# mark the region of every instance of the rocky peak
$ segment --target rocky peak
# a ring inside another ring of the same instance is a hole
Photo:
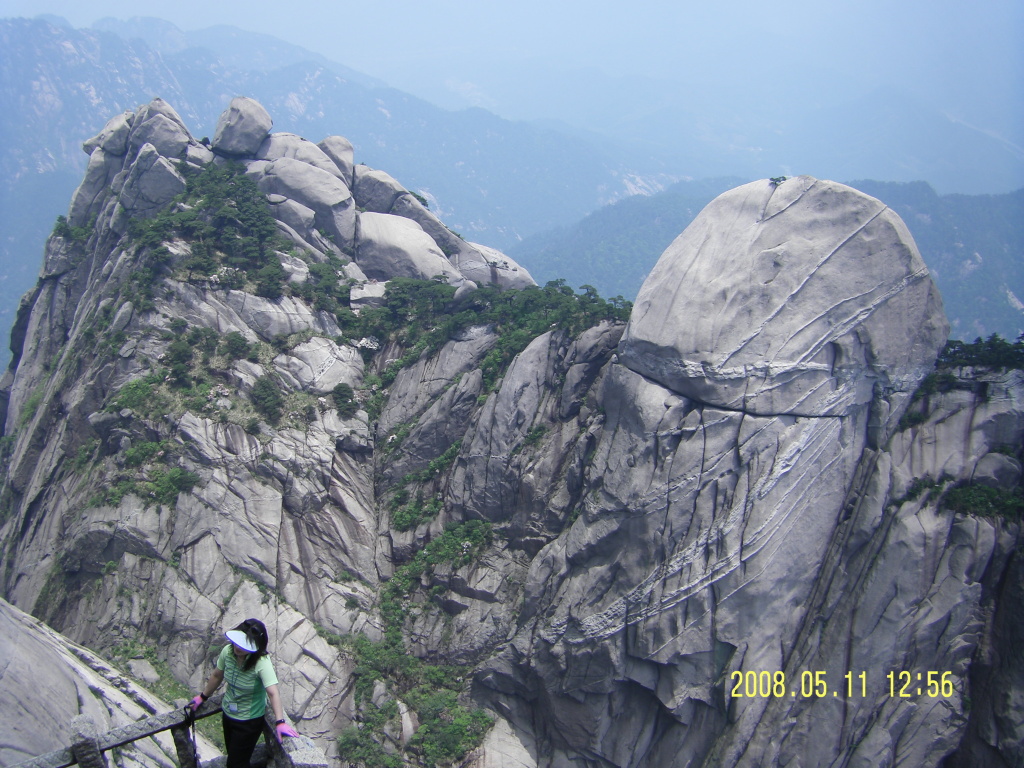
[[[263,106],[251,98],[243,97],[234,97],[228,108],[219,118],[212,143],[212,147],[216,152],[230,156],[242,157],[255,155],[268,136],[273,124],[272,119]]]
[[[86,177],[73,199],[68,218],[71,227],[85,227],[94,221],[101,232],[106,225],[123,235],[125,216],[150,216],[186,189],[178,162],[196,171],[222,157],[242,162],[251,178],[270,199],[272,211],[282,232],[298,247],[322,259],[333,249],[367,262],[375,280],[405,274],[429,279],[437,274],[458,282],[469,279],[473,285],[492,283],[519,288],[534,284],[528,273],[504,254],[468,243],[452,233],[410,193],[386,173],[353,165],[352,144],[342,137],[328,137],[318,145],[293,134],[271,134],[272,118],[254,99],[236,97],[222,115],[209,150],[193,138],[173,108],[160,98],[136,111],[113,117],[99,134],[82,145],[91,158]],[[365,238],[356,235],[362,211],[398,218],[368,217]],[[408,232],[422,229],[427,238],[411,238]],[[380,254],[383,249],[399,261],[392,263]],[[384,268],[376,266],[380,258],[385,258]],[[388,269],[396,264],[406,264],[402,269]],[[106,193],[111,186],[117,197]]]
[[[842,185],[801,176],[778,184],[761,180],[735,189],[715,199],[666,251],[642,287],[620,351],[625,365],[686,397],[721,408],[757,414],[842,415],[872,400],[878,393],[909,395],[931,368],[949,333],[938,293],[906,227],[895,213],[878,201]]]

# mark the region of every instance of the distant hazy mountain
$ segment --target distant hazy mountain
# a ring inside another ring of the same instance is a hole
[[[895,210],[907,224],[940,289],[954,337],[969,340],[996,332],[1011,340],[1024,331],[1024,189],[1001,195],[939,195],[925,182],[903,183],[862,180],[850,184],[882,201]],[[541,283],[560,276],[572,286],[591,284],[603,295],[633,299],[646,276],[666,247],[715,196],[744,180],[729,178],[696,182],[680,182],[653,196],[629,198],[591,213],[575,224],[532,236],[507,251]]]
[[[197,30],[183,31],[170,22],[153,17],[135,17],[127,20],[104,18],[94,24],[93,29],[111,32],[126,40],[140,39],[161,55],[171,55],[196,48],[214,52],[221,64],[234,69],[243,70],[271,71],[295,64],[310,62],[322,66],[346,79],[369,88],[387,88],[384,82],[294,44],[269,35],[251,32],[230,26],[220,25]]]
[[[9,328],[18,299],[32,284],[41,260],[43,241],[82,175],[87,160],[80,143],[98,132],[112,113],[135,108],[158,95],[170,102],[187,122],[212,135],[215,120],[233,95],[249,95],[261,101],[277,120],[274,129],[314,137],[342,134],[354,142],[357,162],[389,170],[426,197],[451,226],[470,239],[503,248],[526,235],[577,219],[598,206],[635,192],[656,189],[675,178],[653,163],[632,163],[610,147],[529,124],[506,121],[478,108],[456,112],[441,109],[283,41],[224,27],[188,33],[160,20],[103,21],[100,29],[76,30],[58,20],[7,19],[0,22],[0,165],[5,181],[0,197],[0,327]]]
[[[851,182],[853,186],[883,201],[897,212],[909,227],[941,291],[954,338],[969,340],[996,332],[1011,340],[1024,331],[1024,188],[1005,195],[939,195],[925,182],[903,184],[863,180]]]
[[[428,71],[418,76],[427,97],[450,106],[472,102],[503,115],[560,121],[565,126],[599,132],[627,146],[640,144],[692,178],[732,175],[755,178],[806,173],[821,178],[880,178],[893,181],[925,180],[942,193],[1007,193],[1024,186],[1024,127],[1004,131],[1005,136],[956,120],[923,96],[892,86],[869,88],[844,73],[823,68],[815,75],[816,86],[808,91],[805,70],[800,77],[765,80],[735,78],[728,87],[712,72],[694,73],[666,71],[660,79],[622,74],[610,75],[595,68],[550,71],[539,61],[518,66],[512,76],[507,64],[480,62],[471,82],[456,77],[440,78]],[[444,79],[448,91],[427,87],[428,80]]]

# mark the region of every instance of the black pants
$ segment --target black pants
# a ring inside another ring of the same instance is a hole
[[[227,768],[249,768],[252,754],[263,730],[264,717],[260,717],[249,720],[235,720],[222,713],[222,720],[227,756]]]

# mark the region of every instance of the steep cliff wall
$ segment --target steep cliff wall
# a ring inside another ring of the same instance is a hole
[[[510,643],[478,675],[479,688],[526,730],[545,734],[550,750],[591,755],[596,765],[785,765],[796,761],[819,765],[937,765],[963,737],[970,661],[987,634],[984,625],[1020,532],[1018,523],[956,515],[939,509],[939,491],[909,494],[915,481],[970,479],[992,449],[1012,447],[1006,486],[1018,484],[1022,421],[1017,373],[987,382],[987,400],[961,392],[934,401],[927,423],[901,430],[900,417],[946,337],[938,296],[902,223],[880,203],[836,184],[800,178],[781,184],[755,183],[720,196],[666,252],[642,290],[602,392],[608,418],[587,474],[592,486],[577,524],[536,558],[527,579],[526,622]],[[927,697],[929,673],[949,673],[946,697]],[[1017,726],[1008,740],[1020,745]]]
[[[131,642],[155,643],[178,679],[197,686],[224,627],[252,614],[267,621],[290,716],[338,756],[444,763],[484,740],[466,759],[477,765],[935,765],[983,754],[1010,764],[1020,756],[1019,522],[986,513],[956,485],[972,481],[1017,500],[1024,419],[1020,373],[961,370],[929,378],[948,331],[940,299],[903,223],[878,201],[834,183],[805,178],[749,184],[718,198],[665,253],[631,310],[552,283],[542,289],[501,253],[462,241],[389,175],[355,164],[347,141],[270,134],[271,120],[258,104],[239,98],[225,114],[210,147],[195,141],[170,107],[159,100],[113,120],[88,144],[90,170],[49,243],[39,285],[22,303],[5,393],[2,596],[80,642],[109,653]]]

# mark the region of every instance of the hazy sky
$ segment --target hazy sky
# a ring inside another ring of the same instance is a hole
[[[62,15],[75,26],[89,26],[100,17],[158,16],[188,30],[224,23],[276,35],[403,88],[435,97],[446,81],[471,94],[475,80],[499,70],[507,73],[592,67],[613,75],[638,75],[667,80],[697,81],[738,94],[772,90],[776,82],[806,83],[808,93],[824,93],[831,87],[867,89],[882,84],[908,88],[959,119],[1014,136],[1024,119],[1024,2],[1017,0],[837,0],[727,0],[721,3],[687,0],[638,0],[629,4],[604,0],[520,0],[511,3],[486,0],[333,0],[322,2],[244,0],[160,0],[0,0],[0,16]]]

